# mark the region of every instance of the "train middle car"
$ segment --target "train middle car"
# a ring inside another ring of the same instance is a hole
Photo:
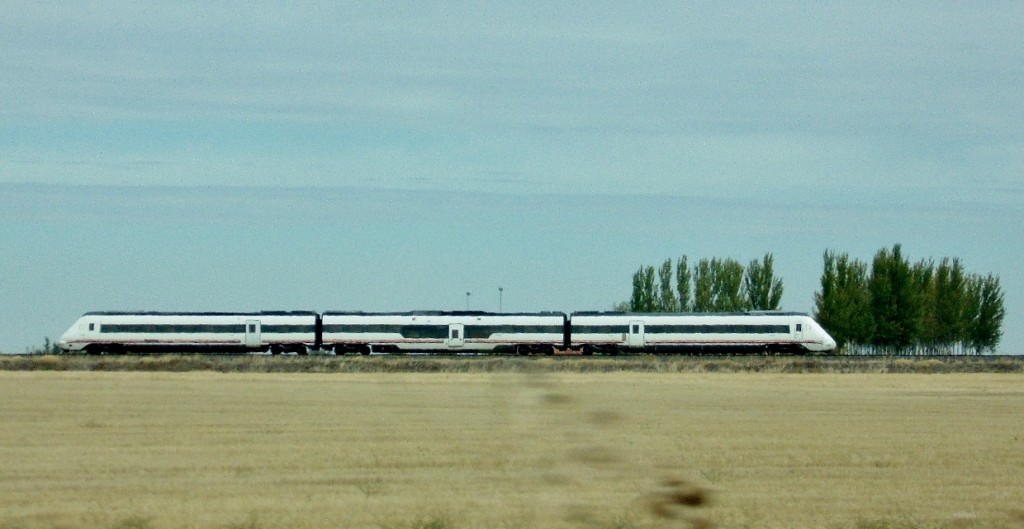
[[[571,314],[571,347],[582,349],[583,354],[629,352],[698,354],[767,353],[797,353],[830,351],[836,347],[836,343],[820,325],[804,313],[768,312],[720,313],[709,314],[699,313],[672,314],[668,313],[635,314],[592,312],[579,312]]]
[[[322,349],[333,349],[337,354],[354,353],[388,352],[462,353],[551,354],[566,347],[568,334],[566,314],[560,312],[511,314],[505,313],[423,311],[395,313],[327,312],[322,315]]]

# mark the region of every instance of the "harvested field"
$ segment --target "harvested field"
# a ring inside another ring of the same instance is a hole
[[[359,528],[610,528],[711,527],[798,528],[1021,527],[1024,503],[1024,381],[1019,374],[890,374],[554,373],[306,374],[91,372],[34,372],[0,372],[0,528]]]

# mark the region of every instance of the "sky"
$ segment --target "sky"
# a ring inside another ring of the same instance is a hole
[[[1024,3],[960,2],[617,3],[131,2],[87,1],[71,3],[6,2],[0,24],[0,337],[0,352],[21,352],[56,336],[88,310],[337,310],[498,309],[499,286],[504,310],[596,310],[627,299],[634,270],[671,258],[731,257],[746,263],[770,251],[785,285],[784,309],[810,312],[827,248],[869,261],[877,250],[900,242],[909,259],[960,257],[969,272],[999,275],[1007,299],[1002,352],[1024,354],[1024,273],[1019,263],[1024,207],[1024,37],[1019,29]]]

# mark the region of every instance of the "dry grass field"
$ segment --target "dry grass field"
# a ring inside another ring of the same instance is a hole
[[[1018,374],[730,374],[708,373],[335,374],[0,372],[0,529],[68,528],[139,529],[381,528],[385,529],[650,528],[672,527],[874,529],[927,527],[1024,529],[1024,378]]]

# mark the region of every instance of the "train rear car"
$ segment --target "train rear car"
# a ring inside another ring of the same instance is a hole
[[[92,353],[163,353],[176,352],[199,353],[293,352],[303,354],[316,345],[317,313],[311,312],[205,313],[136,312],[87,312],[67,330],[58,342],[58,346],[65,350]]]
[[[360,354],[410,352],[458,354],[462,353],[553,354],[555,350],[565,347],[565,331],[566,317],[564,313],[537,313],[503,314],[479,312],[448,312],[431,311],[395,313],[328,312],[322,315],[322,340],[324,349],[333,349],[337,354],[354,353]]]

